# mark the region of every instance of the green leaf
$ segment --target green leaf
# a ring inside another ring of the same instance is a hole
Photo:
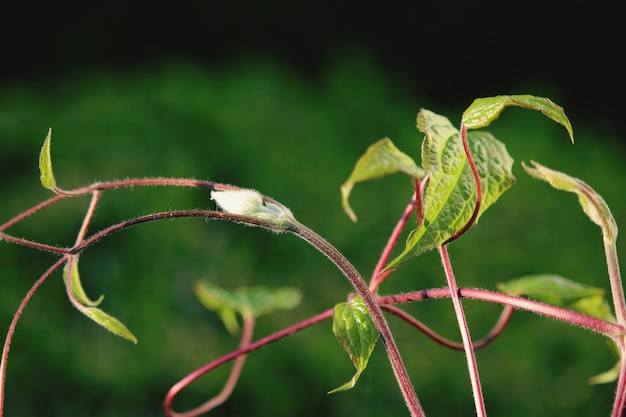
[[[534,168],[522,164],[526,172],[533,177],[548,182],[552,187],[556,189],[574,193],[578,196],[578,200],[584,211],[591,220],[593,222],[601,227],[604,239],[610,244],[614,244],[616,240],[618,232],[618,228],[615,220],[608,206],[602,197],[597,193],[591,187],[581,180],[560,172],[550,169],[535,162],[531,161]]]
[[[236,319],[236,313],[243,315],[250,315],[256,317],[276,311],[290,309],[295,307],[301,302],[301,293],[296,289],[289,287],[270,289],[263,287],[242,287],[235,290],[226,290],[216,285],[203,281],[199,281],[194,286],[194,292],[203,305],[209,309],[218,312],[228,331],[233,334],[239,332],[239,325]]]
[[[68,272],[70,275],[71,285],[71,289],[74,296],[82,305],[93,307],[97,307],[102,301],[105,295],[101,295],[98,299],[94,301],[88,298],[83,288],[78,270],[78,255],[73,255],[73,259],[65,264],[64,271],[64,276],[67,276]],[[67,270],[71,267],[71,271]]]
[[[56,190],[56,184],[52,169],[51,154],[50,150],[51,146],[51,128],[50,128],[41,151],[39,159],[39,164],[40,176],[41,184],[46,188],[52,190]]]
[[[611,383],[617,380],[618,378],[621,365],[621,361],[617,361],[615,365],[610,369],[604,372],[593,377],[589,378],[588,382],[592,385],[601,384]]]
[[[609,321],[616,321],[605,298],[605,292],[603,288],[589,286],[552,274],[535,274],[498,284],[497,288],[504,293],[519,296],[526,296],[532,299],[553,305],[566,308]]]
[[[82,313],[114,334],[122,337],[134,343],[137,343],[137,339],[120,321],[95,307],[103,300],[103,295],[97,301],[91,301],[86,295],[81,283],[78,271],[78,255],[72,255],[69,259],[64,268],[65,284],[69,298],[73,305]]]
[[[386,267],[388,269],[397,267],[411,259],[438,247],[449,239],[469,221],[474,211],[476,203],[476,184],[464,151],[459,131],[453,127],[447,118],[423,109],[418,114],[417,122],[419,130],[425,133],[422,149],[422,165],[428,175],[423,196],[423,222],[419,227],[411,232],[407,240],[405,250]],[[482,202],[476,221],[515,181],[512,171],[513,160],[508,153],[504,145],[487,132],[469,132],[468,143],[481,179],[482,191]]]
[[[114,334],[124,338],[136,344],[137,343],[137,339],[120,321],[95,307],[84,307],[80,311],[100,325]]]
[[[497,118],[506,106],[515,106],[540,111],[549,118],[565,127],[569,134],[572,143],[574,142],[572,126],[563,109],[547,98],[536,97],[531,95],[502,95],[494,97],[480,98],[476,99],[465,111],[462,116],[462,123],[469,129],[474,129],[488,126],[491,122]]]
[[[617,322],[605,297],[605,290],[601,288],[588,286],[556,275],[548,274],[538,274],[524,277],[498,284],[497,288],[502,292],[518,296],[526,296],[532,299],[572,310],[611,322]],[[590,384],[610,383],[617,379],[620,362],[615,367],[589,379]],[[614,341],[609,339],[611,349],[619,359],[620,353]]]
[[[356,372],[352,379],[339,387],[329,392],[329,394],[350,389],[354,387],[359,377],[367,365],[369,358],[378,339],[379,334],[364,302],[361,297],[357,296],[346,303],[341,303],[335,306],[334,310],[332,330],[340,344],[348,354],[356,369]]]
[[[342,203],[344,210],[351,220],[355,221],[358,219],[349,204],[349,196],[353,188],[356,183],[376,179],[399,172],[402,172],[412,177],[419,178],[424,177],[424,171],[416,165],[412,158],[397,149],[389,138],[385,138],[370,146],[365,153],[360,157],[348,179],[341,186]]]

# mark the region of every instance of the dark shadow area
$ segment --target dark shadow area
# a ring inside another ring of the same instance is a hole
[[[625,46],[620,12],[615,2],[549,1],[535,0],[512,4],[493,1],[473,2],[419,2],[385,5],[375,2],[344,3],[303,1],[239,2],[130,3],[116,0],[97,4],[78,2],[13,2],[3,7],[0,29],[2,57],[0,76],[6,80],[42,77],[86,66],[125,68],[151,63],[164,57],[183,57],[214,66],[244,54],[271,55],[309,74],[318,74],[335,54],[343,53],[345,44],[361,47],[393,74],[407,81],[407,88],[444,106],[468,103],[475,97],[519,93],[520,84],[553,89],[575,120],[586,120],[622,133],[620,99],[626,92],[624,77],[626,70],[621,56]]]

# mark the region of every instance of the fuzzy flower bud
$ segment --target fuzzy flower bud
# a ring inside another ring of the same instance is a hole
[[[264,201],[262,195],[256,191],[248,189],[242,189],[240,190],[216,191],[211,191],[211,197],[224,212],[234,214],[253,217],[261,220],[268,221],[283,228],[293,220],[293,216],[290,210],[284,206]]]
[[[244,190],[220,191],[211,191],[211,197],[223,211],[234,214],[241,215],[251,216],[258,212],[263,205],[263,200],[261,195],[255,190]]]

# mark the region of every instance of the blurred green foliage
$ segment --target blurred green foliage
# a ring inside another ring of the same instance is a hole
[[[341,209],[339,187],[368,145],[388,135],[402,151],[419,160],[421,136],[414,126],[416,113],[422,106],[456,121],[472,100],[447,110],[410,95],[403,84],[367,57],[343,57],[315,77],[307,77],[273,60],[241,59],[217,69],[179,61],[167,61],[131,71],[84,69],[55,78],[2,87],[0,91],[0,218],[2,222],[51,195],[38,184],[37,156],[49,127],[53,128],[52,157],[58,185],[65,189],[103,180],[148,176],[197,177],[257,189],[289,206],[297,218],[334,243],[367,278],[389,233],[412,193],[410,180],[400,175],[357,186],[350,201],[360,220],[353,225]],[[58,272],[40,289],[18,324],[8,365],[6,416],[160,416],[165,391],[188,372],[236,348],[237,341],[227,333],[216,314],[204,309],[192,292],[193,283],[200,278],[229,289],[240,285],[295,286],[303,290],[303,304],[287,314],[276,313],[259,319],[257,338],[344,301],[351,288],[329,261],[297,238],[229,224],[192,219],[140,225],[101,241],[81,255],[81,274],[88,296],[106,295],[101,308],[122,320],[139,339],[137,346],[115,337],[71,309]],[[459,285],[495,288],[496,283],[530,273],[552,272],[589,285],[608,288],[600,232],[583,214],[574,198],[526,176],[518,163],[532,159],[585,180],[607,200],[619,224],[626,224],[626,197],[618,180],[626,174],[623,150],[602,128],[572,120],[577,145],[571,145],[563,129],[536,112],[509,108],[488,130],[505,143],[516,162],[517,183],[469,233],[449,248]],[[517,313],[502,337],[478,354],[488,412],[505,416],[608,415],[615,386],[589,386],[586,379],[611,367],[615,360],[602,337],[526,313]],[[327,396],[326,392],[352,376],[353,366],[335,339],[328,322],[251,354],[232,398],[212,414],[224,416],[408,415],[382,348],[379,344],[354,390]],[[393,318],[389,319],[428,417],[473,414],[473,403],[463,355],[440,347]],[[206,190],[136,189],[105,192],[90,231],[141,214],[159,210],[214,207]],[[4,332],[26,290],[55,259],[53,255],[0,243],[0,327]],[[51,244],[71,245],[89,200],[84,198],[62,202],[9,229],[9,233]],[[380,290],[385,293],[443,286],[445,281],[436,253],[429,253],[400,269]],[[407,309],[445,336],[458,339],[451,302],[441,300],[416,303]],[[174,404],[180,411],[197,404],[221,390],[227,366],[196,382]],[[499,307],[466,301],[467,315],[475,339],[487,332],[499,313]],[[520,86],[522,93],[540,95],[550,87]]]

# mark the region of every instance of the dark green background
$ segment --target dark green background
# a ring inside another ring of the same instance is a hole
[[[488,130],[505,143],[516,162],[517,183],[481,220],[479,225],[449,248],[459,284],[493,289],[498,282],[530,273],[549,272],[608,289],[600,232],[582,213],[573,195],[557,192],[525,175],[518,162],[534,160],[583,179],[605,197],[620,224],[624,224],[626,203],[621,184],[625,169],[622,140],[613,118],[599,113],[611,103],[585,95],[588,108],[572,99],[580,91],[549,70],[517,76],[498,65],[496,49],[481,50],[468,65],[450,71],[453,59],[440,66],[444,50],[454,57],[459,42],[428,48],[433,31],[416,35],[412,50],[399,48],[407,56],[417,55],[435,76],[415,76],[385,57],[372,37],[346,43],[328,41],[314,64],[300,61],[291,49],[268,47],[281,42],[268,31],[258,31],[263,48],[252,44],[201,58],[178,47],[181,37],[168,50],[142,54],[140,35],[110,40],[112,49],[89,49],[89,33],[113,34],[128,27],[121,11],[108,20],[60,14],[41,30],[50,36],[11,56],[11,67],[31,63],[31,71],[6,71],[0,92],[0,219],[4,221],[51,195],[38,183],[37,155],[49,127],[53,129],[52,153],[58,185],[69,188],[112,179],[158,176],[203,178],[257,189],[289,206],[298,218],[337,246],[367,278],[411,192],[411,181],[399,175],[356,187],[352,201],[360,221],[353,225],[341,210],[339,188],[359,156],[375,141],[386,136],[418,161],[421,135],[415,128],[415,115],[422,106],[456,121],[474,97],[502,93],[526,93],[549,97],[563,106],[572,119],[577,144],[570,145],[565,130],[534,111],[509,108]],[[140,340],[136,346],[110,335],[70,307],[58,272],[40,289],[18,324],[8,365],[6,416],[162,416],[161,400],[169,387],[188,372],[237,346],[216,316],[202,307],[190,290],[195,279],[205,279],[228,288],[240,285],[296,286],[303,291],[303,303],[291,312],[262,317],[255,334],[260,337],[344,301],[351,288],[329,261],[299,239],[235,225],[192,219],[142,225],[107,238],[81,256],[81,273],[89,295],[106,294],[102,308],[125,322]],[[502,337],[478,355],[488,412],[498,416],[609,415],[614,385],[588,386],[586,379],[611,367],[615,361],[602,337],[526,313],[518,313]],[[232,399],[212,413],[221,416],[408,415],[381,345],[377,346],[368,367],[354,390],[329,396],[325,393],[351,378],[354,369],[331,332],[328,322],[251,354]],[[406,364],[428,416],[470,415],[473,405],[463,354],[445,350],[391,317]],[[159,210],[214,207],[204,190],[137,189],[105,192],[90,231],[136,216]],[[22,296],[55,259],[54,255],[0,243],[0,328],[6,329]],[[52,244],[71,246],[89,200],[85,198],[60,203],[9,230],[13,234]],[[442,286],[445,279],[435,252],[428,254],[398,271],[380,291],[390,293]],[[407,309],[449,338],[459,339],[449,300],[418,302]],[[222,368],[192,386],[176,404],[181,408],[196,404],[219,391],[227,370]],[[466,301],[467,315],[475,339],[487,332],[498,316],[499,307]],[[187,25],[161,26],[149,17],[135,28],[161,27],[165,35]],[[499,51],[525,62],[503,38]],[[194,28],[194,8],[172,14],[187,17]],[[429,14],[414,19],[424,24],[439,20]],[[484,78],[471,78],[476,66],[484,67]],[[532,41],[526,50],[549,55]],[[465,88],[441,89],[441,96],[433,86],[449,84]],[[615,71],[610,57],[598,66]],[[390,22],[377,30],[400,30]],[[201,41],[193,37],[193,51],[201,50]],[[586,77],[580,79],[581,91],[587,91]],[[41,62],[34,58],[40,52],[49,54]],[[231,33],[223,33],[223,39],[239,39]],[[323,25],[310,33],[325,34]]]

